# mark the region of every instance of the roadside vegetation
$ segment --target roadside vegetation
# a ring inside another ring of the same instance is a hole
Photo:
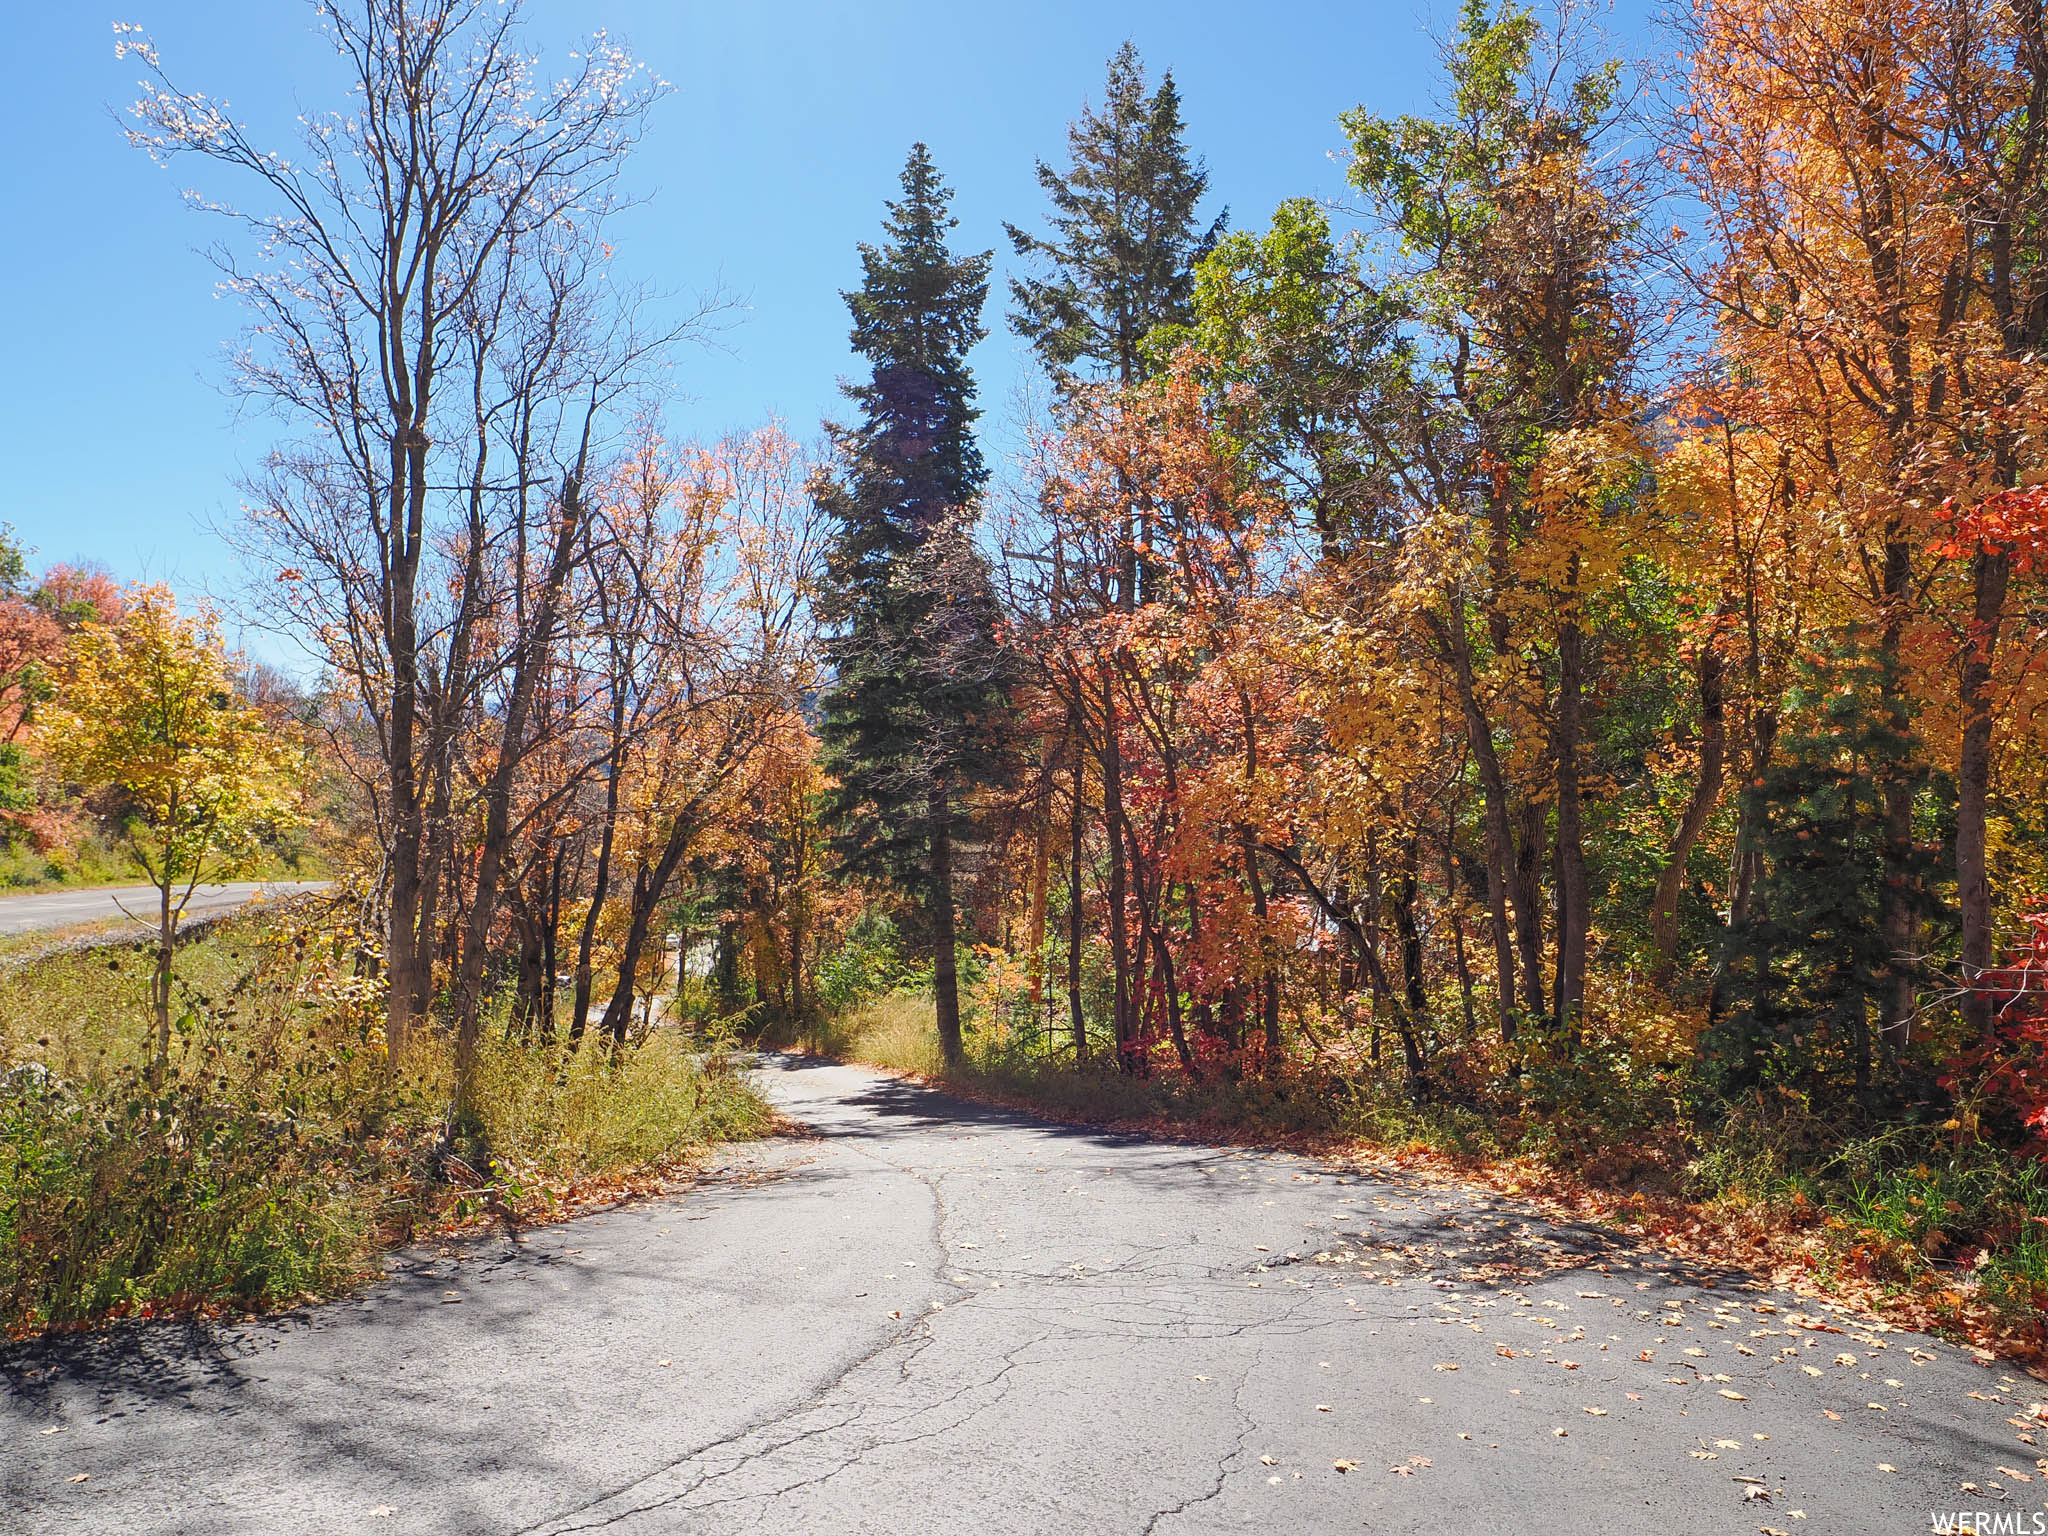
[[[0,970],[0,1330],[13,1334],[125,1316],[288,1306],[335,1294],[371,1274],[379,1251],[428,1234],[486,1222],[533,1222],[658,1181],[722,1140],[763,1132],[766,1108],[737,1078],[721,1045],[662,1032],[569,1055],[489,1033],[479,1065],[478,1109],[495,1156],[478,1170],[451,1158],[446,1145],[452,1062],[447,1041],[427,1043],[397,1076],[387,1073],[374,990],[351,980],[351,956],[327,909],[307,901],[213,925],[179,951],[169,1071],[155,1069],[153,945],[114,942]]]

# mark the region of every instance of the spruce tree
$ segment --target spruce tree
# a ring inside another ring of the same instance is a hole
[[[1714,1075],[1727,1090],[1785,1086],[1826,1102],[1848,1085],[1863,1096],[1874,1087],[1874,1019],[1899,958],[1890,954],[1882,921],[1888,879],[1904,868],[1916,893],[1927,893],[1952,816],[1943,787],[1925,770],[1922,746],[1882,702],[1888,695],[1884,661],[1854,633],[1805,660],[1787,702],[1798,723],[1769,769],[1748,787],[1748,816],[1764,868],[1745,915],[1729,932],[1704,1047]],[[1908,783],[1930,837],[1903,848],[1893,846],[1881,786],[1896,779]],[[1925,894],[1916,894],[1915,922],[1943,924],[1947,914]]]
[[[837,526],[821,608],[833,681],[824,696],[821,731],[827,769],[837,781],[826,808],[839,861],[848,872],[879,877],[920,900],[927,918],[941,1045],[949,1063],[960,1059],[961,1039],[955,967],[954,850],[972,792],[993,777],[1006,675],[988,569],[968,536],[986,471],[974,436],[975,386],[966,355],[985,334],[981,323],[992,253],[956,257],[947,247],[950,194],[921,143],[914,146],[902,176],[903,197],[889,204],[882,244],[861,246],[863,284],[845,297],[853,319],[852,344],[871,366],[868,381],[844,386],[859,420],[834,432],[841,465],[823,500]]]
[[[1085,368],[1127,386],[1145,375],[1144,338],[1156,324],[1190,322],[1194,266],[1222,234],[1227,212],[1205,229],[1198,224],[1197,207],[1207,189],[1207,172],[1185,143],[1179,93],[1170,71],[1150,93],[1137,50],[1127,41],[1109,63],[1105,97],[1100,110],[1088,109],[1069,128],[1071,167],[1064,174],[1039,161],[1037,179],[1051,202],[1050,231],[1044,238],[1005,224],[1017,253],[1049,268],[1046,276],[1013,278],[1012,328],[1030,342],[1057,379],[1064,379]]]

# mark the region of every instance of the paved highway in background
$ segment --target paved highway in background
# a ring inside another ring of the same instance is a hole
[[[154,926],[160,896],[154,886],[138,885],[90,889],[49,891],[0,898],[0,936],[57,929],[110,920],[123,920],[128,913]],[[269,898],[322,890],[330,883],[325,881],[243,882],[198,886],[185,910],[185,920],[225,913],[259,897]]]

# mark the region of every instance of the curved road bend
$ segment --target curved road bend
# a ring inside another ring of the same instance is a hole
[[[2031,1523],[2048,1487],[2023,1436],[2036,1383],[1919,1335],[1868,1330],[1844,1315],[1529,1214],[1510,1200],[1287,1155],[1176,1144],[1036,1122],[846,1066],[767,1057],[765,1090],[817,1135],[738,1148],[687,1192],[505,1239],[405,1254],[368,1294],[275,1321],[211,1328],[139,1327],[0,1353],[0,1529],[25,1533],[615,1533],[1115,1533],[1439,1531],[1918,1533],[1934,1511],[1987,1510]]]
[[[128,914],[152,923],[160,895],[154,886],[141,885],[90,889],[50,891],[0,897],[0,936],[125,918]],[[231,911],[258,897],[275,897],[324,890],[330,881],[275,882],[271,880],[198,886],[184,912],[187,920]]]

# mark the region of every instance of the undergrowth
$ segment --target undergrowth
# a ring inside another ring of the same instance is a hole
[[[137,945],[58,954],[0,973],[0,1329],[17,1334],[120,1315],[220,1306],[271,1307],[332,1294],[364,1275],[376,1250],[463,1216],[543,1216],[584,1184],[660,1168],[719,1140],[764,1130],[769,1114],[716,1048],[705,1053],[663,1032],[617,1053],[590,1047],[575,1056],[486,1036],[479,1101],[493,1164],[454,1176],[440,1154],[450,1077],[447,1043],[427,1030],[397,1077],[386,1074],[375,990],[355,982],[338,943],[276,911],[220,925],[180,950],[178,1012],[170,1070],[159,1082],[147,1062],[148,951]]]

